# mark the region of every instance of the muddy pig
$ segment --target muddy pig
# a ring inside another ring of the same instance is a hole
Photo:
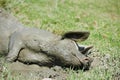
[[[42,66],[52,66],[56,65],[69,67],[71,66],[76,67],[76,66],[81,68],[82,69],[89,69],[92,59],[87,55],[91,52],[88,51],[92,48],[92,46],[86,47],[82,46],[77,43],[77,40],[82,40],[82,41],[87,39],[90,33],[88,32],[79,31],[75,32],[74,31],[68,32],[64,34],[61,37],[60,35],[56,35],[48,31],[43,30],[35,28],[32,28],[26,27],[18,21],[9,13],[2,9],[0,9],[0,54],[6,54],[7,56],[7,61],[12,62],[13,62],[17,60],[24,63],[31,64],[36,64]]]

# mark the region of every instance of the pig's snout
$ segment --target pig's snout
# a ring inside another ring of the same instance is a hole
[[[93,59],[89,57],[84,58],[81,62],[82,62],[82,69],[85,70],[89,70],[90,66],[93,61]]]

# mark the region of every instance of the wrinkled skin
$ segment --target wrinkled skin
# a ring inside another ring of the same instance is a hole
[[[25,27],[20,23],[11,15],[3,10],[0,10],[0,49],[0,54],[6,54],[7,56],[7,60],[11,62],[13,62],[17,60],[24,63],[31,64],[37,64],[41,66],[55,66],[53,65],[65,66],[69,67],[70,66],[78,67],[86,70],[87,68],[88,70],[92,61],[92,59],[87,55],[91,52],[88,51],[93,47],[87,47],[81,46],[77,44],[77,40],[82,40],[80,41],[87,39],[89,35],[89,32],[68,32],[63,35],[64,36],[59,36],[52,33],[44,30],[40,30],[35,28],[29,28]]]

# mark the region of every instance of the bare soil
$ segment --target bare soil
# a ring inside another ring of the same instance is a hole
[[[55,66],[50,68],[48,67],[43,67],[36,65],[27,65],[20,62],[16,62],[12,63],[9,63],[7,69],[10,70],[12,76],[20,76],[26,80],[41,80],[45,78],[47,79],[56,80],[66,80],[66,79],[68,75],[67,70],[64,69],[59,66]],[[1,73],[2,71],[2,67],[0,67]]]
[[[11,63],[7,63],[8,66],[6,67],[8,71],[10,71],[11,74],[10,75],[14,77],[15,76],[19,76],[20,78],[20,75],[23,79],[28,80],[66,80],[69,75],[68,69],[67,68],[63,68],[59,66],[55,66],[50,68],[49,67],[34,65],[36,64],[30,65],[24,64],[20,62],[16,61],[18,62]],[[95,62],[93,62],[92,67],[93,69],[93,67],[98,65],[100,64],[94,65],[97,63]],[[4,69],[4,66],[2,66],[1,65],[0,70],[2,74],[2,70]],[[98,58],[94,59],[97,60],[97,59]],[[5,77],[7,77],[6,75]],[[76,72],[77,74],[77,71]]]
[[[1,63],[0,64],[0,72],[1,74],[6,67],[7,69],[7,70],[11,72],[11,76],[16,77],[18,76],[19,77],[21,76],[22,79],[27,80],[66,80],[67,78],[67,76],[68,78],[70,74],[69,73],[68,68],[63,68],[59,66],[55,66],[50,68],[48,67],[40,66],[33,64],[35,65],[30,65],[24,64],[20,62],[16,61],[18,62],[11,63],[7,63],[7,65],[5,68],[2,64],[6,64],[4,60],[2,60],[4,61],[0,60]],[[91,69],[96,67],[107,68],[108,68],[108,67],[107,63],[108,65],[107,59],[108,61],[111,57],[111,56],[107,54],[104,56],[96,55],[100,53],[95,52],[94,55],[90,56],[94,58],[94,60],[92,64],[91,65]],[[113,80],[119,80],[120,78],[120,74],[119,72],[113,75]],[[7,77],[7,75],[5,75],[3,76]],[[77,75],[77,70],[76,73]]]

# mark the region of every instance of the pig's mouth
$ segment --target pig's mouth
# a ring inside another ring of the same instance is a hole
[[[90,67],[92,62],[93,62],[93,59],[89,57],[86,57],[86,58],[82,60],[78,57],[76,55],[76,57],[79,61],[80,65],[78,67],[81,69],[85,71],[85,70],[89,70]]]
[[[89,70],[90,67],[92,62],[93,62],[93,59],[87,56],[90,54],[91,54],[92,50],[91,52],[91,48],[93,48],[93,46],[81,47],[79,45],[79,50],[81,55],[81,53],[86,57],[82,59],[78,57],[79,55],[75,55],[75,57],[79,60],[80,66],[79,64],[80,69],[85,70]]]
[[[81,60],[82,64],[82,69],[85,70],[89,70],[90,67],[92,62],[93,62],[93,59],[89,57],[85,58],[82,62]]]

